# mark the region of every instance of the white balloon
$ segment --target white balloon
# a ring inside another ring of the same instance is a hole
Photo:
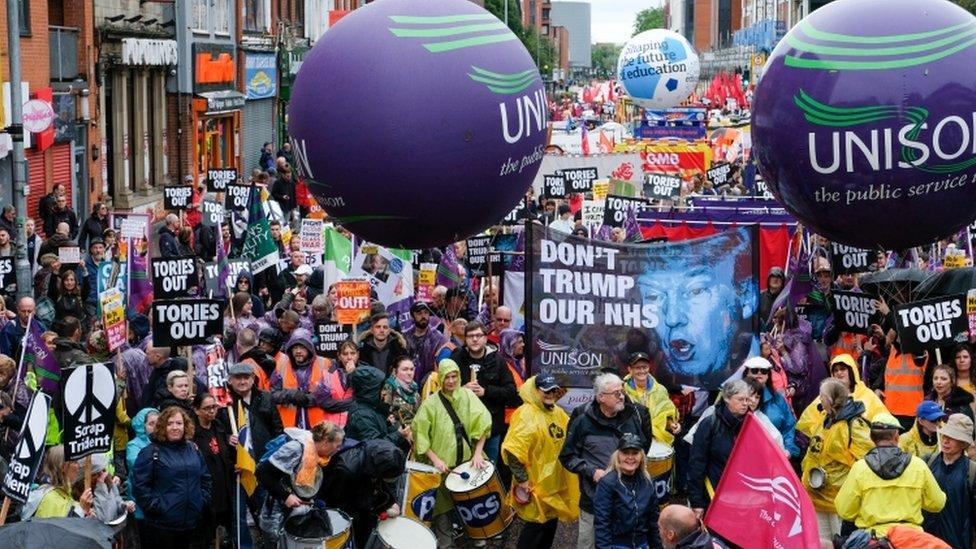
[[[679,34],[665,29],[654,29],[638,34],[625,44],[618,59],[617,72],[618,79],[634,102],[643,107],[653,109],[663,109],[676,106],[686,99],[694,90],[700,76],[700,64],[698,54],[687,40]]]

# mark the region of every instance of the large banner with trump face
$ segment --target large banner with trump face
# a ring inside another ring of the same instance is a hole
[[[627,356],[641,350],[652,358],[651,372],[657,380],[671,386],[681,384],[709,389],[718,388],[749,355],[758,353],[757,331],[758,287],[756,273],[758,269],[757,238],[753,227],[740,227],[707,237],[675,243],[639,244],[613,243],[581,238],[542,228],[534,229],[531,268],[533,278],[531,312],[533,335],[532,373],[552,372],[565,387],[592,387],[592,377],[604,370],[627,374]]]

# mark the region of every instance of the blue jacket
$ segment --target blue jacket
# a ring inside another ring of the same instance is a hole
[[[93,305],[97,303],[98,297],[98,290],[97,286],[99,267],[93,260],[90,254],[86,256],[84,261],[85,275],[87,282],[87,295],[84,295],[85,303]]]
[[[201,453],[193,443],[187,441],[169,442],[152,441],[138,454],[132,474],[134,478],[133,485],[136,502],[142,509],[148,524],[160,529],[183,531],[194,529],[205,510],[209,513],[211,504],[211,477]]]
[[[657,524],[658,518],[658,503],[652,482],[644,475],[639,473],[623,481],[617,472],[611,471],[597,483],[593,504],[594,513],[595,547],[601,548],[622,547],[631,548],[648,547],[661,547]]]
[[[131,425],[136,437],[126,443],[126,455],[125,455],[127,470],[133,471],[137,457],[145,447],[150,444],[149,436],[146,432],[146,422],[147,416],[151,413],[159,414],[158,410],[154,408],[142,408],[132,420]],[[126,480],[125,484],[127,497],[134,500],[133,487],[133,475],[129,475]],[[135,512],[135,517],[140,520],[145,518],[141,508],[137,505]]]
[[[12,358],[16,361],[18,360],[21,347],[21,343],[26,331],[20,324],[19,319],[15,318],[8,322],[0,331],[0,353]]]
[[[176,234],[171,231],[164,225],[158,229],[160,257],[165,258],[179,257],[180,255],[179,246]]]
[[[785,448],[789,453],[791,457],[799,457],[800,451],[795,442],[795,430],[796,420],[790,407],[783,396],[778,392],[772,390],[765,386],[762,402],[760,409],[777,429],[782,435]]]

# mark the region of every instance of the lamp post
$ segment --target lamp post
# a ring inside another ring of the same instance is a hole
[[[80,173],[80,181],[77,208],[82,218],[86,219],[87,213],[90,209],[89,200],[90,187],[89,174],[90,165],[88,151],[89,147],[89,125],[91,121],[90,110],[90,91],[86,83],[82,83],[83,87],[78,90],[77,96],[80,104],[78,121],[78,125],[80,136],[80,142],[82,153],[82,159]]]
[[[32,295],[32,284],[31,269],[27,258],[26,237],[24,229],[27,212],[27,194],[24,145],[23,110],[24,99],[21,88],[21,58],[19,12],[19,0],[6,0],[9,72],[11,95],[11,119],[8,129],[13,145],[13,164],[12,168],[13,190],[12,197],[16,212],[16,234],[13,239],[15,251],[15,266],[18,298]]]

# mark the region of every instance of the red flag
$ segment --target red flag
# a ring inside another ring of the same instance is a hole
[[[611,139],[607,137],[601,128],[599,138],[599,149],[601,153],[607,154],[612,153],[614,148],[614,144]]]
[[[811,500],[793,470],[784,452],[773,440],[754,416],[750,413],[745,420],[705,519],[708,528],[729,541],[745,549],[764,549],[769,547],[820,548],[816,513]]]
[[[581,144],[582,154],[585,156],[589,156],[591,151],[590,148],[588,129],[585,121],[583,121],[581,125]]]

